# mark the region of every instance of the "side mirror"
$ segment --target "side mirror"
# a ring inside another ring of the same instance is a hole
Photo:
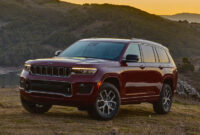
[[[129,62],[138,62],[139,58],[138,55],[132,55],[129,54],[126,56],[126,60],[124,61]]]
[[[61,54],[62,50],[59,50],[55,52],[54,55],[55,56],[57,56]]]

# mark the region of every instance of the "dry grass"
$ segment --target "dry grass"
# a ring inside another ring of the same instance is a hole
[[[172,110],[169,114],[165,115],[156,115],[152,109],[152,105],[148,104],[122,106],[120,112],[116,118],[110,121],[97,121],[90,118],[87,113],[78,111],[76,108],[55,106],[47,113],[42,115],[35,115],[27,113],[20,105],[19,96],[16,88],[9,88],[5,89],[0,89],[0,96],[1,94],[0,103],[0,135],[68,135],[66,134],[75,135],[105,135],[117,132],[121,135],[187,135],[200,135],[200,105],[194,102],[190,102],[186,104],[181,102],[183,99],[178,98],[173,105]]]

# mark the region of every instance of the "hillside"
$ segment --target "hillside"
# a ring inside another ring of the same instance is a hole
[[[186,13],[178,13],[180,14],[170,15],[163,15],[162,17],[172,20],[177,21],[182,20],[180,21],[187,20],[189,22],[191,22],[200,23],[200,14]]]
[[[86,112],[80,112],[75,108],[69,107],[55,106],[47,113],[42,115],[38,115],[27,113],[22,107],[20,103],[19,97],[19,93],[16,88],[8,88],[4,89],[0,89],[0,135],[25,135],[29,134],[36,135],[98,135],[162,135],[199,135],[200,131],[200,108],[199,104],[192,100],[188,99],[182,99],[177,97],[170,113],[166,115],[159,115],[154,113],[151,104],[147,104],[131,105],[121,106],[120,111],[117,117],[110,121],[100,121],[94,120],[89,117]]]
[[[22,65],[25,60],[41,57],[49,57],[53,56],[54,51],[58,49],[63,49],[65,48],[75,41],[82,38],[97,37],[131,38],[133,37],[146,39],[156,41],[163,44],[169,48],[175,58],[187,57],[194,57],[199,55],[200,45],[200,31],[189,24],[175,22],[164,19],[159,16],[153,15],[135,8],[126,6],[118,6],[106,4],[100,5],[95,4],[89,5],[87,4],[83,5],[79,5],[58,1],[60,0],[0,0],[0,66],[15,66]]]

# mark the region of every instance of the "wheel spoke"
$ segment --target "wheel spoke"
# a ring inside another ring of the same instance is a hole
[[[100,93],[100,97],[102,101],[104,99],[102,95],[102,93]]]
[[[171,101],[170,98],[167,98],[167,101]]]
[[[102,106],[98,108],[101,110],[102,110],[103,114],[105,110],[105,105]]]
[[[104,90],[105,96],[106,99],[108,96],[107,90]]]
[[[104,104],[103,106],[99,107],[99,109],[103,109],[104,108]]]
[[[116,100],[116,96],[114,92],[111,90],[107,90],[105,89],[101,91],[98,98],[97,103],[98,108],[99,112],[103,113],[101,114],[109,115],[116,109],[117,103],[115,100]]]
[[[113,110],[116,109],[111,106],[109,106],[109,109]]]
[[[115,99],[115,95],[113,95],[113,97],[109,100],[112,101]]]
[[[108,94],[109,97],[110,95],[112,92],[113,91],[109,91]]]
[[[165,94],[164,96],[167,97],[168,93],[168,89],[167,91],[166,89]]]
[[[167,96],[169,99],[170,95],[170,91],[168,90]]]
[[[101,103],[105,104],[104,103],[104,100],[97,100],[98,104]]]
[[[110,110],[110,106],[107,106],[108,111],[108,115],[109,115],[111,111]]]
[[[167,100],[166,99],[165,97],[164,99],[164,103],[163,104],[165,105]]]
[[[165,98],[164,96],[162,100],[163,104],[165,104]]]
[[[103,114],[105,111],[105,104],[102,109],[103,109]]]
[[[168,88],[166,88],[163,95],[162,102],[164,109],[167,110],[170,108],[171,102],[171,92],[169,91],[172,91]]]
[[[118,104],[114,101],[110,101],[108,102],[115,105]]]

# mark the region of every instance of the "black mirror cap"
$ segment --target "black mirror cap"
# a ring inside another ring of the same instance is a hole
[[[55,56],[57,56],[61,54],[62,50],[59,50],[55,52],[54,55]]]
[[[129,62],[138,62],[139,60],[139,59],[138,55],[132,55],[128,54],[126,57],[126,61]]]

